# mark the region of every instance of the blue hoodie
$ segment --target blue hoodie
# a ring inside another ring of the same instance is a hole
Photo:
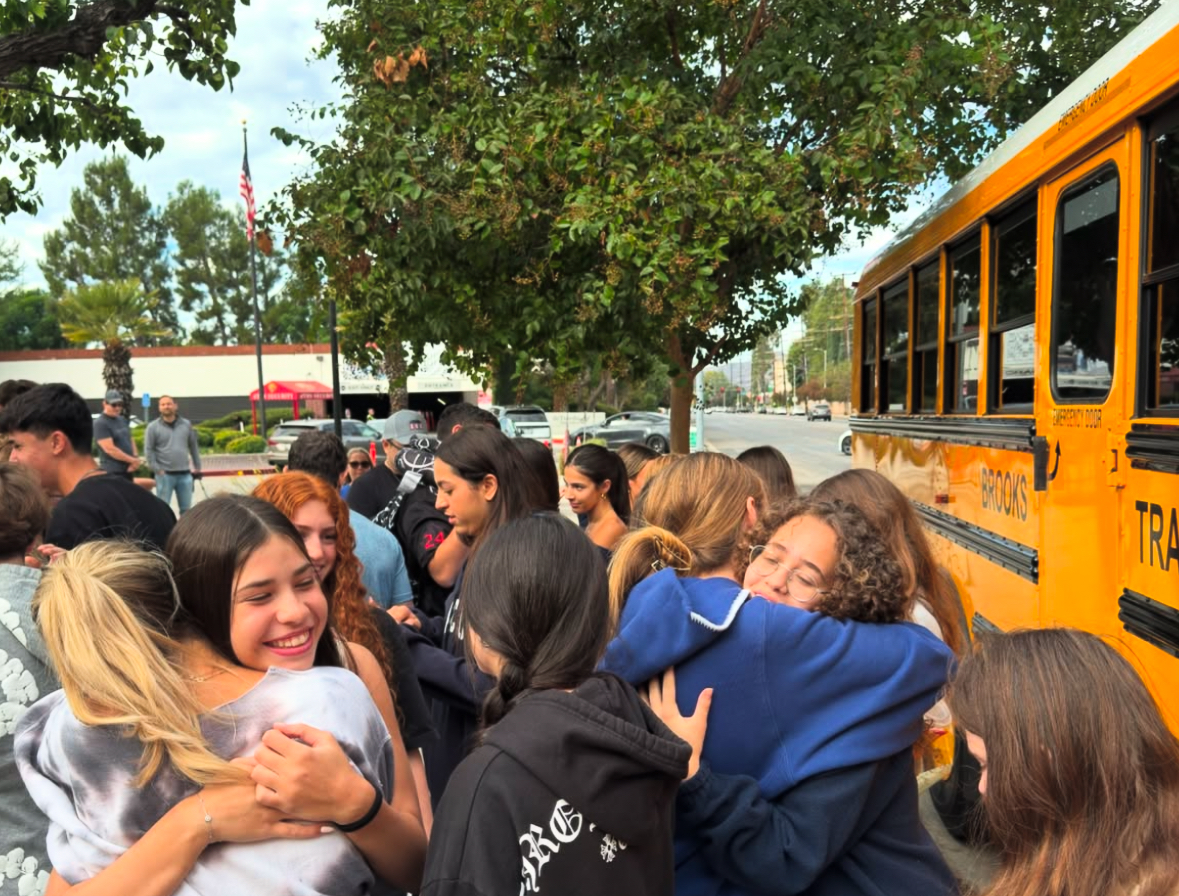
[[[935,701],[948,678],[954,655],[934,636],[915,624],[868,624],[848,622],[754,598],[729,579],[678,578],[673,570],[662,570],[639,583],[629,594],[616,638],[609,644],[602,666],[638,686],[674,666],[680,712],[692,713],[701,690],[712,686],[714,693],[702,758],[714,775],[752,777],[763,799],[775,800],[800,783],[819,775],[888,760],[910,749],[922,732],[922,715]],[[739,893],[705,862],[700,841],[686,825],[677,827],[677,894]]]

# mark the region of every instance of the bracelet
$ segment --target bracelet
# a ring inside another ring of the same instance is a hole
[[[374,801],[366,813],[358,820],[352,823],[347,824],[333,823],[333,827],[337,830],[344,833],[351,833],[360,830],[371,822],[377,815],[384,801],[380,790],[374,786]]]
[[[213,818],[208,812],[203,800],[203,795],[198,791],[197,795],[203,814],[203,819],[206,826],[208,837],[208,842],[210,845],[215,842],[213,828]]]

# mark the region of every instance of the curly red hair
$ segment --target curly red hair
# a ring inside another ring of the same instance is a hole
[[[389,657],[379,630],[373,620],[361,574],[361,564],[355,553],[356,539],[351,525],[347,506],[336,491],[317,477],[301,472],[289,472],[271,477],[254,489],[253,495],[266,501],[290,518],[306,503],[317,500],[322,502],[335,522],[337,533],[335,564],[322,585],[331,598],[332,624],[341,637],[359,644],[371,651],[379,662],[391,689],[395,692],[395,681]]]

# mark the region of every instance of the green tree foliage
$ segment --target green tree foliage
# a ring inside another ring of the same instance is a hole
[[[751,363],[751,390],[754,394],[771,393],[773,389],[773,372],[775,356],[775,351],[769,336],[763,336],[758,341],[753,351]]]
[[[727,402],[727,395],[732,386],[728,378],[722,371],[715,369],[708,369],[703,372],[705,399],[707,406],[724,406]]]
[[[178,185],[176,193],[169,197],[164,217],[176,243],[174,257],[176,288],[181,310],[194,314],[197,323],[190,337],[195,344],[228,345],[236,341],[237,311],[249,302],[249,250],[244,228],[244,221],[222,205],[219,193],[186,180]]]
[[[19,261],[17,245],[0,241],[0,351],[11,351],[62,348],[67,344],[60,327],[54,306],[43,290],[30,289],[19,285],[23,269]]]
[[[39,203],[35,190],[38,169],[46,163],[57,165],[80,144],[119,145],[141,158],[156,154],[163,146],[162,138],[150,134],[125,100],[130,80],[150,73],[159,58],[183,77],[219,90],[236,75],[240,67],[226,57],[229,39],[235,32],[235,0],[6,0],[0,7],[0,153],[10,165],[0,177],[0,220],[17,209],[34,214]]]
[[[802,287],[800,296],[804,309],[802,313],[805,335],[790,346],[787,355],[788,369],[792,370],[796,387],[809,380],[817,384],[819,392],[815,397],[836,401],[850,401],[853,298],[854,292],[845,286],[841,277],[826,282],[810,281]]]
[[[146,292],[154,292],[158,299],[152,315],[160,327],[178,333],[179,328],[169,289],[170,276],[167,247],[168,232],[161,215],[153,206],[145,187],[137,187],[132,181],[125,156],[112,156],[86,165],[83,172],[83,185],[71,191],[70,214],[59,229],[47,234],[44,241],[45,258],[40,267],[52,294],[60,296],[68,290],[94,281],[138,278]]]
[[[693,376],[711,362],[750,350],[798,308],[784,281],[864,227],[885,223],[931,176],[961,174],[1016,121],[1025,117],[1044,42],[1053,40],[1051,80],[1073,78],[1154,2],[1117,0],[1043,6],[1033,13],[1015,0],[982,0],[969,6],[906,0],[794,2],[783,0],[617,0],[452,0],[396,5],[377,0],[333,0],[340,17],[324,27],[323,54],[338,57],[347,99],[337,109],[341,130],[329,144],[311,145],[315,169],[290,187],[288,228],[301,252],[319,261],[342,303],[420,351],[431,341],[450,346],[446,361],[482,373],[504,355],[515,357],[517,377],[542,361],[568,382],[597,356],[615,373],[663,369],[672,375],[672,448],[686,451]],[[1097,35],[1070,26],[1073,20],[1110,24]]]
[[[195,315],[196,325],[191,335],[192,343],[204,345],[251,344],[255,338],[253,299],[251,289],[250,249],[247,237],[244,211],[239,207],[229,210],[222,204],[219,192],[184,180],[170,196],[163,217],[176,243],[173,259],[180,308]],[[285,252],[268,244],[269,251],[256,253],[257,297],[261,316],[263,341],[268,344],[325,341],[328,336],[318,280],[291,269]]]
[[[154,295],[145,292],[140,282],[134,278],[117,281],[102,281],[92,284],[83,284],[64,296],[57,305],[65,337],[71,342],[84,345],[101,342],[103,349],[103,377],[107,390],[117,390],[124,395],[123,414],[128,415],[133,391],[133,372],[131,366],[131,347],[135,342],[165,337],[171,335],[156,323],[152,316],[157,301]]]

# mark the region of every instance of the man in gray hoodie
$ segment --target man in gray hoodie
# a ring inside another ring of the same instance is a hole
[[[16,769],[13,752],[13,735],[18,721],[33,703],[59,687],[32,614],[32,600],[41,576],[40,570],[26,565],[26,557],[39,544],[49,520],[49,508],[44,493],[28,468],[10,462],[0,464],[0,865],[0,880],[10,880],[14,893],[43,893],[51,870],[47,856],[48,820],[27,792]]]
[[[202,477],[201,461],[196,433],[191,423],[178,414],[178,405],[171,396],[163,395],[158,402],[159,416],[148,425],[145,435],[144,446],[146,460],[156,475],[156,493],[161,500],[170,505],[173,493],[175,493],[181,516],[191,508],[194,482]]]

